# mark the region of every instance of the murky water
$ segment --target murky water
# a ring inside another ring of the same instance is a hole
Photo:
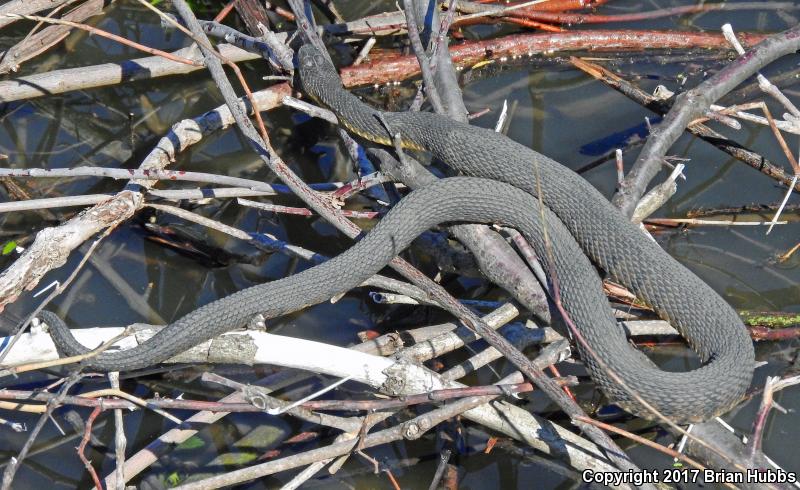
[[[246,245],[174,218],[152,213],[143,213],[107,238],[68,291],[54,302],[56,309],[73,327],[170,321],[206,303],[246,287],[309,267],[279,254],[265,255]],[[197,115],[223,102],[206,73],[199,72],[191,75],[76,92],[5,105],[0,111],[0,153],[9,156],[0,165],[32,168],[65,168],[85,165],[134,169],[174,121]],[[465,100],[470,111],[492,110],[473,122],[491,128],[504,100],[513,108],[507,135],[577,170],[623,143],[625,135],[642,134],[646,117],[656,122],[657,116],[579,71],[560,58],[538,62],[522,62],[463,72]],[[784,263],[774,260],[799,242],[800,228],[795,215],[786,216],[791,222],[766,235],[764,227],[714,227],[660,231],[659,242],[739,309],[800,312],[800,253]],[[458,439],[460,453],[453,456],[463,488],[570,488],[570,480],[553,468],[498,450],[484,455],[485,435],[454,423],[445,425],[435,438],[372,449],[368,454],[389,466],[402,488],[427,488],[437,464],[438,450],[447,439]],[[239,413],[203,431],[195,443],[172,452],[133,483],[154,489],[191,474],[212,472],[233,461],[246,462],[275,447],[281,439],[315,427],[307,424]],[[669,153],[689,160],[677,193],[656,215],[660,217],[682,217],[697,208],[779,202],[785,191],[768,178],[697,139],[684,135]],[[443,316],[438,312],[409,307],[392,309],[371,303],[360,291],[332,304],[323,304],[272,323],[273,331],[345,345],[354,342],[356,333],[365,329],[390,330],[429,323]],[[280,109],[267,114],[274,146],[307,182],[348,181],[350,167],[340,150],[333,128]],[[350,244],[318,219],[258,212],[217,200],[198,208],[203,214],[250,231],[270,232],[283,240],[332,256]],[[628,56],[592,54],[613,61],[610,66],[649,92],[660,84],[674,91],[694,85],[725,62],[705,53],[666,53],[660,57],[638,53]],[[172,168],[274,180],[233,130],[210,136],[181,156]],[[70,35],[61,46],[22,66],[21,74],[142,57],[140,52],[81,32]],[[90,482],[76,454],[74,439],[29,458],[19,472],[14,488],[90,486]],[[130,2],[118,1],[92,22],[98,27],[167,51],[186,45],[183,36],[163,31],[154,15]],[[635,28],[715,29],[730,21],[738,31],[772,31],[786,28],[788,18],[771,13],[716,13],[635,23]],[[800,459],[793,450],[800,431],[796,413],[773,413],[764,442],[766,452],[787,470],[800,471]],[[40,227],[74,214],[74,208],[0,215],[0,241],[27,240]],[[179,373],[126,384],[138,396],[208,396],[209,386],[185,382]],[[113,192],[122,184],[106,179],[81,179],[72,181],[24,180],[34,196]],[[371,475],[371,463],[353,457],[340,475],[311,481],[309,487],[389,487],[386,475]],[[139,412],[126,415],[127,447],[138,449],[172,425],[155,414]],[[788,165],[770,130],[744,123],[744,129],[722,131],[788,169]],[[796,341],[759,346],[761,355],[772,363],[758,371],[758,379],[793,368]],[[213,249],[186,254],[162,243],[176,232],[208,238],[207,243],[236,256],[228,257]],[[601,12],[618,13],[694,2],[615,0]],[[609,197],[616,179],[613,161],[583,174]],[[629,451],[642,466],[667,467],[672,460],[641,446]],[[0,429],[3,460],[17,453],[27,436]],[[27,293],[3,314],[9,322],[28,313],[39,301]],[[347,19],[382,10],[372,2],[339,2]],[[89,456],[105,475],[114,468],[113,449],[99,446]],[[749,432],[754,408],[752,403],[729,417],[736,428]],[[80,259],[75,253],[67,265],[47,275],[40,286],[65,278]],[[763,71],[768,75],[794,70],[800,58],[789,56]],[[48,423],[34,448],[64,440],[55,426]],[[262,87],[263,63],[244,64],[251,86]],[[800,406],[800,389],[780,393],[776,401],[788,409]],[[0,32],[0,47],[12,44],[26,32],[19,25]],[[42,385],[41,377],[30,375],[2,383],[24,389]],[[96,435],[101,442],[113,441],[113,426],[104,415]],[[251,484],[247,488],[273,488],[290,478],[283,474]],[[658,351],[673,364],[684,364],[681,348]],[[468,36],[491,36],[504,26],[470,28]],[[75,432],[64,408],[55,417],[68,435]],[[475,281],[461,282],[461,297],[481,291]],[[34,425],[36,417],[6,412],[1,416]],[[257,380],[266,370],[247,375],[241,369],[230,375],[245,381]],[[641,146],[632,145],[624,154],[627,168],[633,163]],[[385,94],[367,88],[362,94],[374,100],[386,100]],[[286,196],[273,199],[276,203],[294,205],[298,202]],[[488,384],[495,379],[488,371],[475,379]],[[0,257],[1,268],[13,261],[14,256]],[[796,87],[789,85],[785,93],[796,98]],[[671,442],[662,432],[657,434],[660,443]],[[294,448],[311,448],[316,439]],[[786,138],[793,149],[797,138]]]

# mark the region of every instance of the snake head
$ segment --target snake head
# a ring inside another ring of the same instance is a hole
[[[330,69],[329,67],[330,63],[326,60],[322,53],[312,44],[303,44],[298,51],[298,64],[300,68],[308,71],[309,72],[320,71],[326,69]]]
[[[336,70],[319,49],[311,44],[304,44],[297,52],[298,68],[297,72],[303,87],[308,94],[314,99],[319,101],[324,94],[326,87],[340,87],[341,83]]]

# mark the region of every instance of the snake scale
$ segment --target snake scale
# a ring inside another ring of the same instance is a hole
[[[370,141],[389,145],[386,128],[377,117],[380,113],[393,132],[401,134],[403,147],[427,152],[466,176],[443,179],[407,195],[362,239],[345,252],[324,263],[288,277],[248,288],[198,308],[165,328],[138,347],[118,352],[104,353],[86,362],[89,367],[100,370],[127,370],[148,367],[229,330],[245,326],[253,314],[273,318],[322,302],[353,288],[376,273],[423,231],[442,223],[464,222],[501,223],[519,229],[542,258],[551,254],[552,269],[558,280],[562,304],[590,348],[602,362],[647,402],[678,423],[706,420],[726,411],[740,401],[750,384],[754,367],[754,350],[749,335],[735,311],[712,289],[643,234],[585,180],[557,162],[490,130],[463,124],[426,112],[378,112],[344,89],[334,67],[310,44],[298,50],[299,74],[305,93],[335,113],[346,129]],[[610,310],[596,265],[637,295],[677,329],[702,360],[702,367],[687,372],[664,371],[629,343]],[[654,416],[610,376],[581,344],[577,345],[594,381],[612,400],[630,412],[649,418]],[[73,355],[87,351],[57,316],[45,311],[40,316],[49,324],[56,344],[63,353]]]

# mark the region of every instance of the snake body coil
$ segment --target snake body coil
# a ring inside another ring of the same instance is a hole
[[[376,116],[381,114],[393,133],[400,133],[404,147],[427,151],[451,167],[470,176],[442,180],[409,194],[366,236],[347,251],[325,263],[289,277],[249,288],[201,307],[160,331],[155,337],[134,349],[101,355],[87,362],[91,367],[104,370],[126,370],[150,366],[224,332],[243,326],[257,312],[271,319],[323,301],[354,287],[381,269],[422,231],[443,222],[500,222],[521,230],[541,258],[551,251],[563,305],[591,349],[629,387],[660,412],[678,422],[701,422],[728,410],[742,398],[751,381],[755,354],[747,332],[735,311],[707,285],[647,238],[586,181],[560,164],[497,133],[428,113],[379,113],[345,90],[333,66],[310,44],[299,50],[299,73],[306,93],[336,113],[342,125],[361,137],[380,143],[389,144],[386,129]],[[699,369],[686,372],[663,371],[628,342],[622,328],[615,322],[593,262],[635,293],[681,333],[704,363]],[[578,345],[593,379],[611,399],[633,413],[652,419],[652,413],[641,405]],[[58,347],[67,354],[86,352],[57,316],[44,313]],[[546,208],[539,209],[538,188]],[[543,227],[551,246],[545,244]]]

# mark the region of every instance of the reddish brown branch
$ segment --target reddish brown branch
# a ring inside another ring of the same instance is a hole
[[[650,11],[611,15],[601,15],[590,13],[573,13],[540,8],[548,3],[512,10],[504,14],[505,20],[510,17],[548,23],[573,25],[584,24],[599,24],[643,21],[667,17],[710,12],[714,11],[763,10],[797,9],[797,5],[791,2],[755,2],[727,3],[721,2],[701,5],[687,5]],[[488,6],[478,4],[474,2],[459,2],[457,9],[467,13],[475,13],[487,10]]]
[[[595,426],[607,431],[623,436],[643,445],[650,447],[670,456],[679,459],[696,468],[702,471],[706,469],[705,467],[693,459],[670,448],[664,446],[620,428],[586,417],[580,417],[581,421]]]
[[[776,329],[760,326],[750,326],[749,329],[751,337],[756,340],[761,340],[776,341],[800,338],[800,327],[793,327],[780,329]]]
[[[98,406],[92,411],[87,420],[86,423],[83,437],[80,444],[77,449],[78,455],[91,476],[95,486],[99,490],[103,489],[100,479],[88,458],[84,455],[85,448],[91,437],[91,432],[94,421],[99,416],[102,411],[102,408]]]
[[[524,34],[508,36],[503,38],[469,42],[449,47],[455,65],[469,66],[480,61],[493,60],[508,57],[581,50],[590,51],[632,51],[650,49],[687,49],[696,48],[729,50],[730,46],[721,34],[711,33],[694,33],[670,31],[636,30],[622,31],[597,30],[540,34]],[[384,83],[408,78],[419,74],[419,66],[414,56],[403,56],[344,68],[341,73],[342,81],[346,87]],[[761,41],[765,36],[758,34],[747,34],[739,36],[743,43],[749,46]]]
[[[519,11],[561,11],[578,10],[597,7],[608,2],[610,0],[550,0],[550,1],[532,5],[527,7],[522,7]],[[508,7],[524,2],[514,2],[516,3],[504,4],[501,6]],[[493,3],[490,1],[479,1],[478,3]]]

